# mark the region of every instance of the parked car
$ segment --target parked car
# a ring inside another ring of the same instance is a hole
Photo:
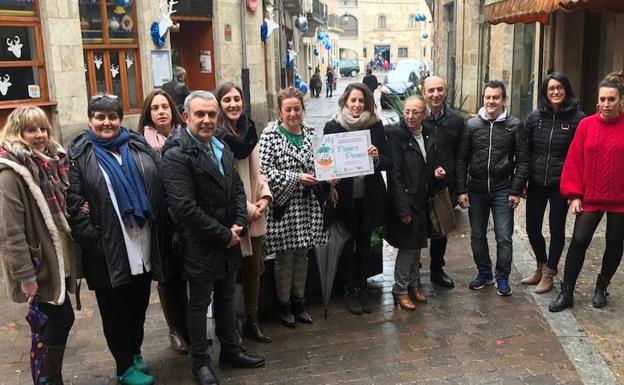
[[[381,105],[383,109],[390,109],[393,101],[405,99],[408,96],[415,94],[417,91],[418,76],[415,71],[400,70],[396,69],[388,72],[384,80],[381,90]]]
[[[338,64],[340,75],[344,76],[348,76],[355,77],[359,74],[360,70],[358,60],[353,59],[349,59],[347,60],[341,60]]]

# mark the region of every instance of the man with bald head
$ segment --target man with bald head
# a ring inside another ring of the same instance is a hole
[[[458,201],[455,194],[456,186],[455,172],[456,156],[465,123],[461,115],[446,105],[447,90],[445,81],[439,76],[431,76],[425,79],[423,86],[423,95],[427,102],[427,118],[422,122],[424,136],[431,145],[427,156],[428,162],[433,165],[431,178],[434,179],[434,173],[440,173],[445,175],[444,179],[451,195],[452,202]],[[447,236],[441,237],[432,237],[430,244],[430,279],[432,283],[448,288],[454,288],[454,281],[442,270],[445,263],[444,259],[447,243]]]

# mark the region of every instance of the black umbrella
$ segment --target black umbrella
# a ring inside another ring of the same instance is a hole
[[[334,221],[327,227],[327,242],[323,245],[316,247],[316,259],[320,277],[323,300],[325,311],[325,318],[327,320],[328,308],[336,272],[339,259],[345,244],[350,236],[349,231],[338,221]]]

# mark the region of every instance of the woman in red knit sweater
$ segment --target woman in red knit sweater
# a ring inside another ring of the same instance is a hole
[[[598,101],[598,112],[580,122],[565,161],[560,184],[562,196],[570,201],[570,212],[576,215],[576,219],[571,243],[566,258],[564,278],[559,295],[549,306],[550,312],[557,312],[573,306],[573,296],[574,288],[585,258],[585,254],[603,214],[607,214],[606,243],[601,270],[597,278],[593,302],[593,306],[598,308],[607,305],[607,296],[606,289],[617,269],[622,258],[624,235],[624,150],[624,72],[617,72],[609,75],[600,83]]]

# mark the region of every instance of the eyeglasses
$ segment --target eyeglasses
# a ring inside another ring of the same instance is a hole
[[[565,91],[565,88],[562,86],[551,86],[547,88],[547,91],[550,93],[554,93],[556,91],[561,93]]]
[[[427,111],[425,110],[406,110],[405,112],[404,110],[404,115],[408,116],[415,115],[413,116],[418,115]]]

